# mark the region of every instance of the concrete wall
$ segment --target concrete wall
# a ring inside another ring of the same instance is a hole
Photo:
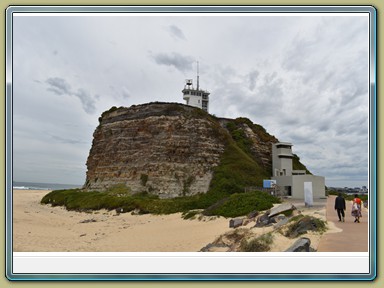
[[[186,104],[190,106],[196,107],[202,109],[202,97],[200,96],[190,95],[186,95],[182,98],[187,101],[186,99],[189,98],[187,103]]]
[[[315,199],[325,198],[325,178],[321,176],[307,175],[296,175],[294,176],[293,177],[292,194],[292,198],[297,199],[304,199],[304,182],[312,182],[313,196],[314,200]]]
[[[277,185],[279,186],[281,190],[284,190],[284,187],[291,187],[291,199],[304,199],[304,182],[312,182],[313,196],[314,199],[318,199],[325,198],[325,178],[321,176],[307,175],[296,175],[292,176],[276,176],[270,178],[277,181]]]

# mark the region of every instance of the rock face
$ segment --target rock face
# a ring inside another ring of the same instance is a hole
[[[131,193],[146,192],[168,198],[207,192],[212,176],[213,168],[219,164],[220,156],[224,151],[225,145],[223,138],[225,133],[218,123],[211,116],[197,108],[179,104],[152,103],[128,108],[113,108],[102,115],[99,119],[100,125],[95,129],[93,142],[87,162],[87,169],[86,182],[84,186],[85,190],[103,190],[118,184],[124,184],[131,189]]]
[[[128,107],[122,107],[118,108],[114,107],[103,113],[99,119],[99,124],[94,133],[92,146],[86,163],[87,167],[86,181],[83,188],[87,191],[97,190],[102,191],[114,186],[123,184],[129,188],[131,193],[146,192],[157,195],[161,198],[171,198],[179,196],[187,196],[207,192],[213,175],[214,168],[220,164],[221,157],[229,143],[237,146],[260,167],[264,178],[271,174],[272,161],[271,156],[272,143],[277,143],[278,139],[268,134],[264,128],[245,118],[229,119],[215,117],[198,108],[176,103],[156,103],[158,102]]]

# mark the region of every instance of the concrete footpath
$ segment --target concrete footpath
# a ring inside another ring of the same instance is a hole
[[[326,218],[328,222],[333,222],[337,228],[342,229],[342,232],[331,233],[327,233],[323,235],[318,246],[317,252],[368,252],[368,242],[369,236],[368,231],[368,209],[362,207],[362,218],[360,218],[360,223],[354,223],[355,218],[351,214],[352,201],[346,201],[345,222],[338,222],[337,212],[334,208],[334,205],[336,196],[330,195],[327,200],[326,207]]]

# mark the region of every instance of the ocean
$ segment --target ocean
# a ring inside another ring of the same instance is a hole
[[[14,181],[13,184],[13,189],[24,190],[54,190],[71,189],[80,188],[83,186],[81,185],[66,184],[48,183],[43,183],[23,182],[18,182]]]

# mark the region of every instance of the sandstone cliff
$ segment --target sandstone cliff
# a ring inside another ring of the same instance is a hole
[[[87,162],[87,169],[86,182],[84,186],[85,190],[104,190],[117,184],[124,184],[130,189],[132,193],[145,192],[158,195],[163,198],[169,198],[208,192],[216,168],[220,165],[224,153],[229,145],[238,147],[244,155],[260,167],[261,175],[253,175],[258,179],[270,176],[271,168],[271,144],[278,142],[276,138],[268,134],[264,128],[244,118],[232,119],[217,118],[197,108],[175,103],[151,103],[127,108],[122,107],[118,108],[114,107],[103,113],[99,120],[100,124],[95,131],[92,145]]]

